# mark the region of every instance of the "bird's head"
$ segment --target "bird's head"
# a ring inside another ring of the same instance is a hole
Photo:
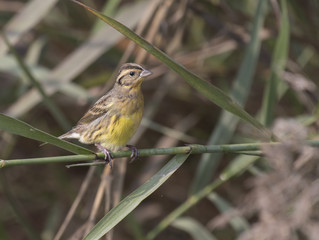
[[[122,65],[119,71],[116,81],[115,86],[118,88],[131,90],[132,89],[139,87],[144,79],[148,76],[152,74],[151,72],[145,69],[141,66],[137,64],[133,63],[127,63],[123,65]]]

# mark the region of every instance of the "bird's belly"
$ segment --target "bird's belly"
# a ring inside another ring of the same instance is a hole
[[[137,112],[129,116],[122,115],[120,116],[112,116],[111,120],[111,124],[108,126],[106,126],[105,132],[106,133],[101,135],[100,139],[98,139],[98,142],[104,147],[110,150],[114,151],[119,149],[127,144],[127,143],[134,134],[136,131],[140,123],[142,116],[142,112]]]

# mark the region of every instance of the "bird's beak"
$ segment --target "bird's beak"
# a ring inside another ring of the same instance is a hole
[[[152,74],[152,72],[144,69],[140,74],[140,77],[146,77]]]

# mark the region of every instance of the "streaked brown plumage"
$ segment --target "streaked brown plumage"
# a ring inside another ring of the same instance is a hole
[[[141,91],[141,84],[144,79],[152,73],[139,65],[132,63],[128,63],[123,65],[120,69],[113,88],[105,95],[98,100],[78,122],[77,125],[68,132],[58,138],[74,138],[85,144],[95,144],[98,148],[100,150],[104,152],[106,156],[106,161],[110,162],[112,157],[109,151],[115,151],[125,146],[136,131],[140,123],[143,114],[144,102],[143,95]],[[136,148],[133,147],[132,153],[136,152]]]

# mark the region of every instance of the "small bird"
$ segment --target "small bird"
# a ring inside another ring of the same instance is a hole
[[[131,149],[132,153],[131,157],[132,161],[137,157],[138,153],[137,148],[130,145],[126,145],[127,143],[136,131],[142,118],[144,107],[144,99],[141,89],[141,85],[144,79],[153,73],[134,63],[126,63],[120,68],[113,88],[96,102],[70,131],[60,136],[59,139],[78,139],[81,143],[88,144],[95,144],[96,147],[105,154],[105,160],[111,167],[112,165],[111,161],[113,157],[110,151],[116,151],[125,146]]]

